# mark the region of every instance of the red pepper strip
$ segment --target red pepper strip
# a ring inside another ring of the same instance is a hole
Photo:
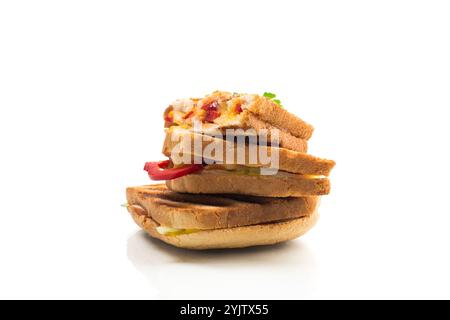
[[[190,110],[192,111],[190,111],[183,116],[183,119],[187,119],[191,117],[194,113],[194,111]]]
[[[203,169],[203,165],[199,164],[185,165],[181,167],[173,168],[167,168],[170,163],[170,160],[166,160],[159,162],[149,162],[145,163],[144,170],[147,171],[149,176],[151,180],[170,180],[174,179],[199,171]]]

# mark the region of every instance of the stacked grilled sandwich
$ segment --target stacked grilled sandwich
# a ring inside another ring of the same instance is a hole
[[[165,184],[155,184],[127,189],[128,209],[136,223],[152,236],[175,246],[194,249],[231,248],[273,244],[296,238],[308,231],[318,219],[317,209],[320,196],[328,194],[330,190],[329,174],[335,164],[332,160],[323,159],[307,154],[307,143],[313,132],[313,127],[284,109],[274,95],[269,93],[262,95],[229,93],[217,91],[200,99],[187,99],[177,100],[164,111],[166,135],[162,151],[168,160],[145,163],[145,169],[152,180],[166,180]]]

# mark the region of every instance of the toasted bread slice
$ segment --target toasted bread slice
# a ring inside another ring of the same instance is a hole
[[[313,126],[307,123],[298,117],[289,112],[285,109],[281,107],[273,101],[265,97],[257,96],[252,104],[249,105],[246,110],[256,115],[260,119],[278,128],[282,128],[294,136],[307,140],[311,138],[314,130]]]
[[[166,181],[166,185],[170,190],[183,193],[218,194],[238,194],[271,197],[296,197],[325,195],[329,193],[330,189],[330,183],[327,177],[313,177],[279,172],[275,175],[256,175],[238,174],[232,171],[212,169],[214,170],[204,170],[199,173],[190,174],[173,180]]]
[[[197,250],[210,249],[239,248],[254,246],[274,244],[294,239],[304,234],[313,227],[319,218],[319,214],[316,210],[311,214],[301,217],[277,222],[238,227],[203,230],[198,230],[194,232],[182,234],[161,234],[158,230],[159,224],[138,205],[132,205],[127,207],[134,221],[152,237],[156,238],[168,244],[178,247]],[[179,206],[183,206],[182,202]]]
[[[235,195],[214,195],[184,194],[171,191],[163,184],[127,188],[127,198],[129,206],[139,206],[144,210],[140,213],[149,216],[160,225],[178,229],[194,229],[199,230],[228,228],[258,224],[297,218],[312,214],[317,209],[319,197],[276,198],[258,197]]]
[[[195,133],[186,129],[167,130],[163,148],[163,154],[170,157],[173,150],[177,154],[190,154],[191,156],[187,158],[185,164],[192,164],[194,160],[194,156],[204,156],[206,147],[216,145],[221,147],[223,151],[223,156],[212,154],[210,158],[220,163],[224,160],[223,158],[228,153],[235,155],[232,157],[231,162],[226,162],[227,165],[239,164],[251,167],[268,167],[272,164],[262,162],[258,155],[256,163],[250,157],[250,149],[249,145],[245,145],[245,163],[239,163],[237,158],[238,150],[238,145],[233,143],[227,144],[225,140],[212,137],[212,136]],[[297,174],[310,175],[321,175],[328,176],[335,164],[332,160],[323,159],[307,154],[289,150],[284,148],[279,148],[263,146],[258,146],[263,154],[267,154],[270,158],[273,152],[278,152],[279,161],[278,166],[279,170]],[[178,147],[180,141],[189,142],[180,149]],[[196,140],[201,146],[198,150],[194,147]],[[179,162],[178,164],[183,164],[183,162]]]

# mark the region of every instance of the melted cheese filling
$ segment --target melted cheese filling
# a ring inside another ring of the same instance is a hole
[[[156,229],[158,232],[159,233],[166,236],[174,236],[186,234],[189,234],[200,231],[197,229],[184,229],[174,228],[166,226],[160,226],[156,227]]]

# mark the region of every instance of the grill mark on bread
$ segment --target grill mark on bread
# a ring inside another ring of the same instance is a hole
[[[257,197],[244,195],[234,194],[225,195],[219,195],[224,198],[230,199],[236,202],[244,203],[261,204],[272,203],[277,200],[273,198],[271,198]]]
[[[249,196],[247,195],[231,194],[201,195],[171,192],[167,190],[156,191],[148,188],[148,192],[141,193],[143,198],[155,198],[155,202],[165,205],[175,207],[185,207],[191,205],[197,206],[220,207],[233,207],[248,204],[256,204],[265,205],[263,204],[278,202],[283,200],[275,198]],[[158,189],[160,189],[158,184]]]
[[[184,196],[180,196],[181,194],[176,195],[159,195],[159,197],[156,201],[162,204],[172,206],[185,206],[190,204],[198,206],[205,206],[224,207],[228,207],[234,205],[227,199],[215,197],[191,197],[187,198]]]

